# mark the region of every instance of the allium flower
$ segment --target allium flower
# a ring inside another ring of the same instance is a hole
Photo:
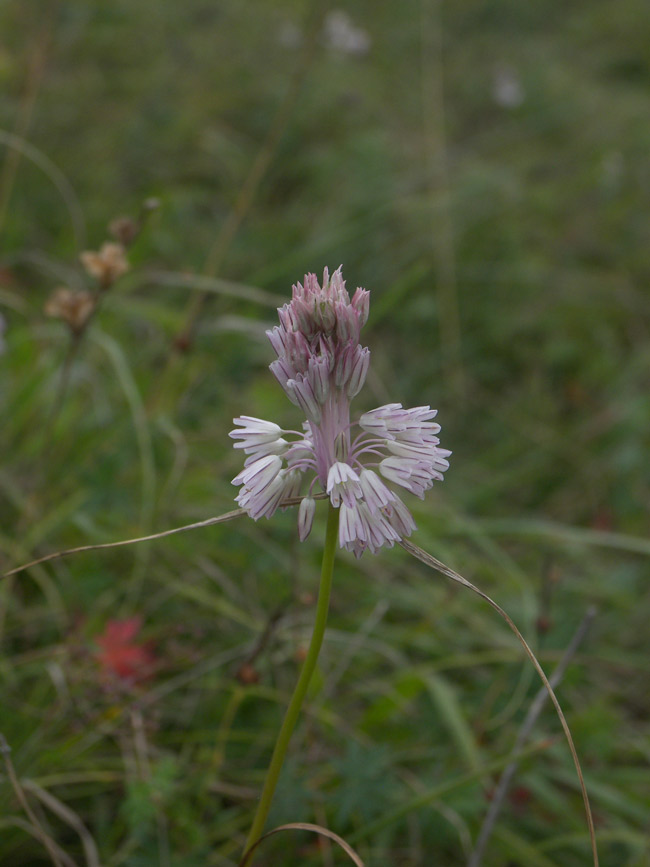
[[[322,287],[313,273],[305,276],[304,284],[294,285],[292,301],[278,310],[280,325],[266,333],[278,357],[269,367],[291,401],[302,409],[306,417],[302,430],[284,430],[274,423],[246,415],[233,420],[237,428],[229,434],[247,456],[244,468],[232,481],[241,488],[236,500],[255,520],[272,515],[285,499],[299,494],[305,477],[311,477],[306,498],[300,503],[298,525],[301,541],[310,534],[315,508],[312,492],[317,481],[328,496],[333,507],[340,509],[339,544],[359,556],[369,548],[373,553],[408,536],[416,527],[408,509],[384,479],[421,497],[435,480],[442,480],[450,451],[439,448],[439,425],[433,421],[437,411],[425,406],[407,409],[395,402],[362,414],[357,421],[350,422],[350,401],[362,388],[368,371],[370,352],[359,344],[360,331],[369,316],[369,292],[359,287],[350,300],[340,268],[331,275],[325,268]]]

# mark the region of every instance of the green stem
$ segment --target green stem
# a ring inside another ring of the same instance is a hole
[[[291,736],[299,716],[300,710],[314,672],[325,632],[328,614],[339,521],[339,510],[330,505],[328,515],[316,616],[311,640],[298,681],[286,712],[274,749],[263,790],[246,844],[240,867],[247,867],[251,857],[250,849],[261,837]]]

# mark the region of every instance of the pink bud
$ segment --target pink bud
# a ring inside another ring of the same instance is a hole
[[[312,528],[315,511],[316,503],[314,499],[310,497],[304,497],[300,504],[298,514],[298,529],[300,541],[304,541],[309,535]]]

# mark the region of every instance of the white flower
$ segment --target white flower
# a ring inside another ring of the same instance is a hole
[[[305,540],[311,532],[315,510],[316,503],[314,499],[310,497],[304,497],[300,504],[298,512],[298,525],[299,537],[301,541]]]
[[[235,443],[234,447],[246,449],[251,448],[255,448],[261,444],[271,443],[277,440],[284,431],[277,424],[254,417],[246,416],[242,416],[239,418],[234,419],[234,424],[242,426],[242,430],[235,430],[230,432],[229,436],[234,439],[241,439],[242,442]]]
[[[389,505],[396,497],[390,490],[372,470],[364,469],[359,476],[360,484],[364,500],[373,514],[379,510]]]
[[[382,475],[389,480],[405,488],[419,497],[423,498],[424,492],[431,487],[435,476],[430,465],[425,462],[409,458],[389,457],[380,462],[379,469]]]
[[[363,56],[369,51],[371,43],[370,37],[366,31],[354,25],[346,11],[334,9],[326,15],[324,26],[325,37],[329,47],[341,53],[356,56]]]
[[[335,462],[330,469],[328,476],[326,490],[330,497],[333,506],[339,506],[342,500],[348,506],[352,506],[356,500],[362,495],[362,489],[359,480],[359,476],[347,463]]]

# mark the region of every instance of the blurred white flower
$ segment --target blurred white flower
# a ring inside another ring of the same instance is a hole
[[[625,159],[623,155],[620,151],[613,151],[604,155],[601,162],[601,183],[603,188],[610,193],[614,193],[619,190],[623,181],[625,173]]]
[[[500,106],[504,108],[514,109],[518,107],[524,102],[525,94],[521,81],[516,70],[508,66],[500,66],[495,71],[493,76],[492,95],[495,102]]]
[[[371,38],[365,30],[354,25],[348,14],[342,10],[335,9],[327,13],[324,22],[324,35],[327,46],[333,50],[346,54],[357,56],[362,56],[368,53],[371,45]]]

